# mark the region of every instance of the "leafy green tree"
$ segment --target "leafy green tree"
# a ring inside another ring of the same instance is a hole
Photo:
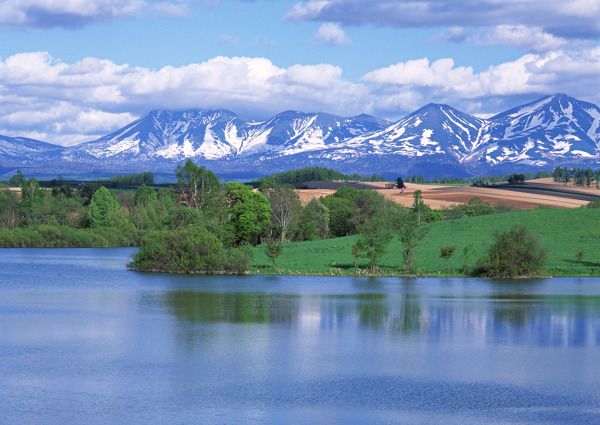
[[[0,228],[6,228],[11,229],[15,228],[18,224],[18,201],[16,193],[14,191],[6,190],[0,190]]]
[[[191,226],[204,227],[207,220],[203,212],[197,209],[184,206],[178,206],[171,209],[167,215],[163,219],[164,228],[179,230]]]
[[[229,182],[226,186],[226,196],[228,204],[229,225],[232,229],[235,236],[236,244],[247,242],[255,245],[258,241],[260,237],[266,234],[271,225],[271,208],[266,197],[260,193],[254,192],[250,186],[235,182]]]
[[[348,236],[358,233],[358,228],[372,218],[380,213],[384,214],[396,205],[379,192],[372,190],[357,190],[353,188],[342,186],[336,192],[333,196],[328,196],[321,199],[321,201],[329,210],[330,219],[329,226],[332,237]]]
[[[24,225],[37,224],[41,224],[40,216],[42,215],[40,210],[43,210],[43,200],[46,196],[46,191],[40,188],[38,181],[32,177],[21,184],[21,201],[19,207],[22,222]]]
[[[90,225],[92,228],[103,227],[109,227],[115,224],[111,218],[111,213],[120,209],[120,205],[113,193],[104,187],[100,187],[93,195],[90,205],[91,210],[90,213]]]
[[[386,215],[390,209],[396,205],[395,203],[385,198],[385,196],[378,192],[373,190],[360,190],[354,198],[353,201],[354,212],[352,220],[354,227],[354,233],[360,233],[359,228],[376,217]]]
[[[453,246],[441,246],[440,249],[440,258],[446,259],[447,263],[447,269],[449,273],[449,265],[450,259],[453,255],[456,249],[456,245],[451,245]]]
[[[467,209],[466,216],[477,216],[493,214],[494,210],[487,201],[486,203],[477,196],[470,198],[466,205]]]
[[[485,257],[481,259],[480,273],[486,276],[510,278],[535,275],[543,267],[546,257],[546,253],[545,249],[541,248],[537,239],[527,228],[520,226],[516,226],[509,230],[495,233],[494,242],[489,248]]]
[[[146,206],[153,201],[157,200],[157,196],[155,191],[144,184],[141,184],[138,188],[136,192],[135,199],[135,204],[137,205]]]
[[[272,260],[272,267],[275,271],[275,262],[278,257],[282,254],[284,249],[283,245],[279,240],[271,239],[265,245],[265,255]]]
[[[90,205],[92,198],[95,193],[100,187],[97,183],[87,183],[79,187],[78,192],[79,197],[81,198],[84,206]]]
[[[329,196],[321,199],[319,202],[326,206],[329,212],[329,232],[332,237],[342,237],[351,235],[355,233],[355,226],[353,222],[354,212],[353,204],[351,199],[334,196]]]
[[[16,174],[12,176],[9,180],[9,185],[12,187],[21,187],[26,181],[26,180],[21,170],[17,170]]]
[[[175,172],[177,179],[177,188],[181,194],[181,199],[183,204],[194,208],[201,209],[208,214],[216,214],[220,206],[219,200],[222,198],[222,185],[214,173],[202,166],[198,167],[192,160],[188,159],[184,165],[179,165]]]
[[[302,210],[302,206],[300,202],[300,198],[297,192],[293,186],[280,184],[272,182],[267,182],[261,185],[260,191],[268,200],[271,207],[271,222],[273,226],[280,230],[281,236],[281,241],[284,242],[287,234],[296,222]]]
[[[420,225],[427,206],[422,199],[422,190],[415,190],[413,194],[414,199],[413,206],[413,211],[416,217],[417,225]]]
[[[303,209],[299,219],[296,238],[300,240],[314,240],[325,239],[329,237],[329,210],[318,198],[313,198]]]
[[[22,182],[21,187],[21,203],[30,203],[37,199],[40,199],[44,197],[45,191],[39,187],[39,182],[34,178],[32,177],[26,181]]]
[[[430,229],[428,225],[424,224],[419,224],[417,216],[417,212],[413,209],[401,209],[394,217],[391,223],[393,229],[399,238],[402,245],[402,251],[403,267],[405,272],[410,273],[414,272],[414,262],[416,254],[416,249],[419,243],[428,233]]]
[[[53,197],[58,198],[61,200],[73,198],[75,194],[71,186],[67,185],[62,185],[59,187],[53,187],[51,192]]]
[[[355,257],[358,255],[367,257],[369,259],[371,271],[375,271],[377,262],[387,251],[387,247],[392,239],[392,234],[386,221],[380,216],[378,216],[361,225],[359,229],[360,233],[357,242],[353,245],[352,250]]]

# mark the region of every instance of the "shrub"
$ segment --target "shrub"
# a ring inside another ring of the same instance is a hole
[[[480,262],[479,274],[492,277],[503,277],[510,278],[535,275],[543,267],[546,256],[546,251],[538,245],[538,241],[527,228],[521,226],[517,226],[507,231],[495,233],[495,242],[489,247],[487,254]]]
[[[0,247],[8,248],[11,247],[17,247],[17,241],[15,238],[14,233],[13,231],[6,228],[0,228]]]
[[[139,249],[133,256],[133,260],[129,266],[142,271],[153,271],[187,273],[206,272],[215,272],[222,271],[224,267],[224,252],[222,244],[216,236],[204,230],[193,226],[175,231],[166,231],[150,232],[143,238]]]
[[[246,271],[250,270],[251,265],[254,258],[254,248],[249,244],[242,244],[240,246],[228,249],[226,253],[225,264],[225,270],[230,273],[239,274],[245,274]]]
[[[600,199],[598,200],[592,201],[588,203],[586,207],[589,209],[600,209]]]

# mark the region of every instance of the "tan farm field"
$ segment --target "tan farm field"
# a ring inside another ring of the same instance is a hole
[[[386,188],[386,183],[325,182],[311,182],[305,183],[306,189],[298,190],[303,205],[307,204],[311,199],[326,196],[334,193],[342,184],[359,189],[372,189],[378,191],[388,198],[400,204],[407,206],[413,205],[413,192],[421,189],[423,201],[432,208],[437,209],[467,202],[474,197],[478,197],[493,206],[500,204],[508,204],[523,210],[528,209],[535,209],[541,205],[554,208],[576,208],[586,204],[592,200],[594,196],[600,197],[600,189],[584,189],[555,184],[551,178],[527,181],[525,185],[516,188],[456,186],[427,184],[417,184],[407,183],[407,187],[404,191]],[[522,192],[521,188],[529,192]]]

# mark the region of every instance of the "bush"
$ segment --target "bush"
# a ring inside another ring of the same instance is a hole
[[[225,270],[230,273],[239,274],[244,274],[250,269],[254,256],[254,248],[249,244],[243,244],[237,247],[228,249],[226,253],[225,266]]]
[[[516,226],[510,230],[502,232],[497,232],[495,236],[495,241],[488,250],[487,254],[480,262],[480,266],[476,274],[492,277],[502,277],[509,278],[531,276],[536,274],[543,267],[546,257],[546,251],[538,245],[538,241],[527,228],[520,226]]]
[[[598,200],[592,201],[588,203],[586,207],[589,209],[600,209],[600,199]]]
[[[0,228],[0,247],[7,248],[13,247],[17,247],[17,241],[15,238],[14,233],[13,231],[6,228]]]
[[[204,230],[191,225],[190,227],[175,231],[166,231],[150,232],[142,239],[140,249],[132,256],[133,260],[129,266],[141,271],[152,271],[186,273],[204,272],[209,273],[222,271],[224,267],[224,252],[222,244],[216,236]]]

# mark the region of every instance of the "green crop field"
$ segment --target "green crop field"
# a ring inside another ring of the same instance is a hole
[[[464,265],[473,266],[482,257],[493,240],[493,236],[496,231],[508,230],[515,225],[521,225],[529,229],[539,240],[540,246],[547,249],[546,273],[553,276],[600,275],[600,209],[545,209],[522,211],[432,223],[430,232],[417,247],[416,264],[421,275],[461,275]],[[356,236],[318,241],[285,243],[283,254],[277,259],[276,267],[282,274],[355,274],[355,260],[351,253],[351,246],[356,240]],[[402,262],[400,242],[395,238],[388,247],[388,252],[378,263],[381,273],[398,273]],[[256,252],[253,269],[265,273],[271,273],[271,263],[264,253],[264,246],[258,246]],[[448,272],[446,260],[440,258],[440,246],[455,245],[457,248],[450,261],[450,272]],[[581,264],[575,257],[577,250],[582,250],[584,254]],[[365,257],[360,263],[360,269],[367,268],[368,261]],[[471,244],[470,254],[463,257],[463,249]]]

